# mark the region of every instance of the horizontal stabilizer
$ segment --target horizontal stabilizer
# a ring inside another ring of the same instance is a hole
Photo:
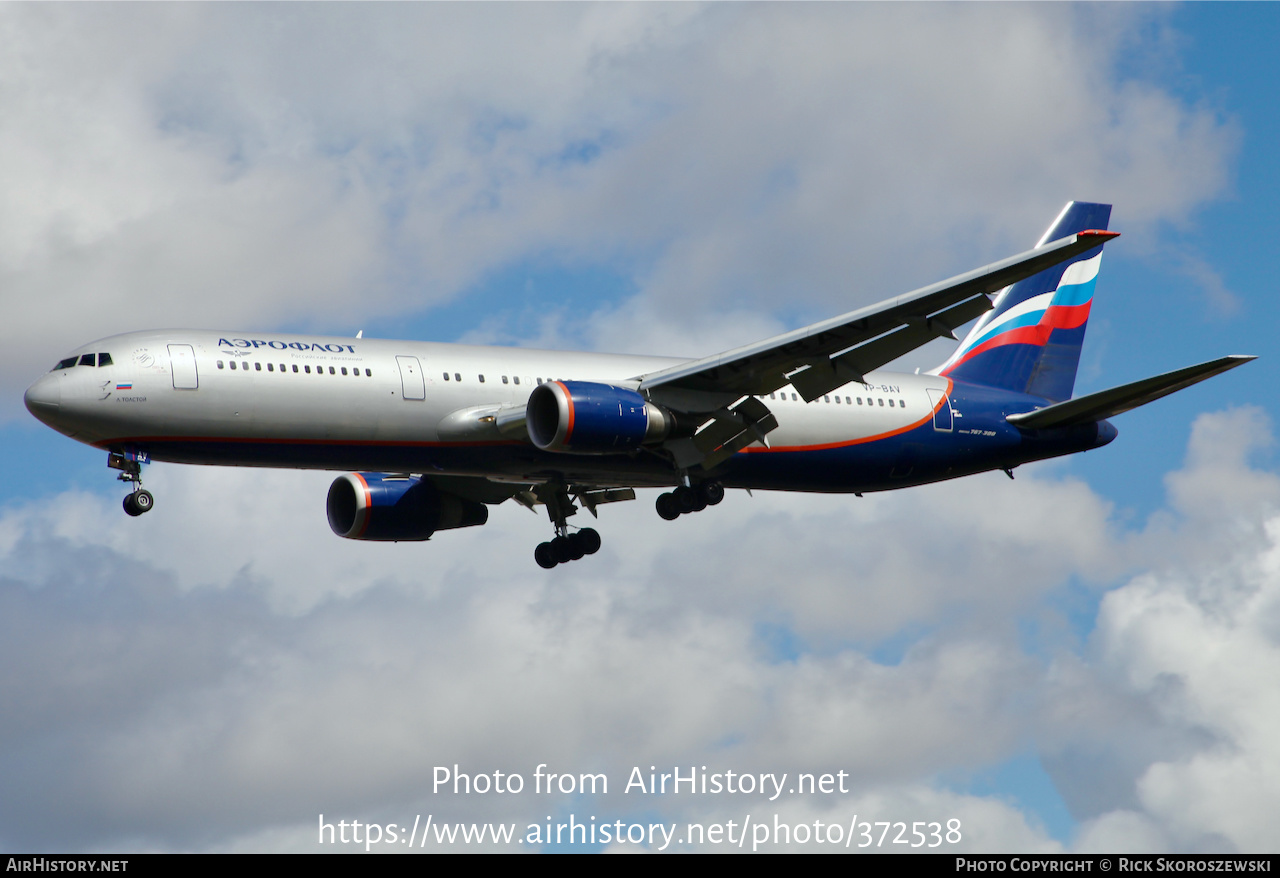
[[[1019,428],[1034,429],[1045,429],[1099,421],[1130,410],[1253,360],[1254,356],[1232,355],[1055,404],[1032,412],[1010,415],[1005,420]]]

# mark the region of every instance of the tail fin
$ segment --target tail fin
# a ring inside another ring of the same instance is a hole
[[[938,374],[959,380],[1027,393],[1058,402],[1071,397],[1102,253],[1102,246],[1003,289],[990,311],[980,319],[953,355],[938,370]],[[1087,230],[1106,230],[1112,205],[1070,201],[1036,246]]]

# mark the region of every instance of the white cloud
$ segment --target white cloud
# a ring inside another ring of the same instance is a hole
[[[156,325],[300,325],[339,330],[380,315],[412,313],[448,299],[505,263],[535,256],[609,267],[635,276],[642,299],[573,317],[596,325],[597,344],[681,337],[730,305],[770,333],[773,319],[749,316],[779,306],[823,314],[889,295],[1027,245],[1067,197],[1115,200],[1133,225],[1182,217],[1226,186],[1235,130],[1211,111],[1179,100],[1154,83],[1114,79],[1116,52],[1156,51],[1135,37],[1158,12],[1070,7],[647,7],[325,7],[13,7],[2,10],[0,78],[7,100],[0,138],[0,285],[9,318],[24,328],[0,360],[13,392],[69,347],[115,332]]]
[[[1270,434],[1260,414],[1245,410],[1198,421],[1186,467],[1169,477],[1170,504],[1143,533],[1125,533],[1103,496],[1045,466],[880,497],[733,496],[721,507],[668,524],[643,500],[603,510],[605,549],[585,562],[543,573],[529,557],[547,522],[504,506],[486,528],[441,534],[425,545],[354,544],[329,535],[322,510],[328,475],[155,466],[156,512],[135,521],[95,494],[67,494],[14,505],[0,519],[0,721],[3,841],[23,848],[308,849],[319,811],[388,822],[435,810],[457,819],[535,821],[565,801],[431,797],[432,768],[606,771],[620,782],[632,765],[710,764],[762,771],[850,771],[855,792],[833,803],[791,799],[776,811],[802,820],[854,810],[886,819],[961,818],[972,850],[1056,850],[1035,818],[1005,800],[949,792],[938,776],[984,768],[1036,746],[1081,825],[1079,849],[1260,849],[1275,804],[1274,698],[1277,477],[1248,463]],[[1163,52],[1138,37],[1159,10],[1082,7],[586,6],[0,7],[0,164],[0,294],[19,337],[0,354],[11,392],[65,349],[93,337],[150,324],[334,324],[361,315],[407,313],[451,296],[502,264],[538,253],[578,265],[622,258],[642,292],[584,315],[552,315],[528,335],[555,342],[559,318],[582,322],[596,347],[698,354],[775,332],[784,319],[768,309],[842,310],[1028,245],[1066,197],[1115,200],[1135,225],[1183,218],[1226,186],[1235,130],[1213,112],[1114,73],[1119,53]],[[1090,648],[1080,655],[1055,602],[1070,580],[1094,590],[1124,574],[1127,583],[1104,597]],[[714,801],[639,803],[613,791],[596,809],[712,820],[734,812]],[[1018,628],[1032,614],[1051,641],[1028,647]],[[896,665],[872,660],[883,644],[904,644]]]
[[[305,847],[319,812],[385,822],[433,812],[441,819],[530,822],[575,806],[561,797],[436,797],[429,793],[435,765],[459,763],[465,771],[605,771],[614,786],[590,807],[611,819],[644,813],[708,822],[747,807],[782,818],[848,820],[851,810],[888,819],[961,818],[974,850],[1056,850],[1036,818],[1007,801],[948,792],[935,778],[982,769],[1036,745],[1083,824],[1079,847],[1113,849],[1132,831],[1135,849],[1260,848],[1275,761],[1267,687],[1275,661],[1275,523],[1226,559],[1198,549],[1170,555],[1169,528],[1221,547],[1239,524],[1206,533],[1202,519],[1117,540],[1105,501],[1047,469],[1009,481],[980,478],[873,499],[743,496],[672,526],[641,502],[604,510],[605,550],[583,562],[543,573],[528,555],[548,526],[520,509],[500,507],[486,528],[441,534],[425,545],[363,545],[328,535],[321,506],[327,475],[156,466],[149,482],[159,497],[156,512],[135,521],[93,495],[67,495],[11,508],[0,521],[5,666],[23,671],[7,678],[0,768],[23,807],[5,812],[6,832],[29,847]],[[631,767],[696,765],[760,772],[849,772],[849,796],[781,800],[641,799],[620,792]],[[1070,639],[1027,654],[1014,629],[1027,612],[1044,614],[1064,580],[1138,562],[1148,569],[1103,600],[1092,656],[1073,657]],[[1243,427],[1265,442],[1266,423],[1247,410],[1198,421],[1188,464],[1170,483],[1210,485],[1200,470],[1215,466],[1225,491],[1272,477],[1248,470],[1244,452],[1222,461],[1195,449]],[[911,643],[897,665],[873,662],[867,650],[894,636]],[[890,567],[840,576],[861,554],[899,559]],[[841,548],[847,533],[870,534],[866,547]],[[737,560],[721,550],[727,533],[744,549]],[[778,653],[772,626],[797,639]],[[1260,507],[1240,503],[1242,522]],[[1093,798],[1072,791],[1070,774]]]
[[[1100,606],[1093,641],[1096,662],[1058,690],[1061,713],[1071,730],[1047,743],[1055,776],[1081,816],[1097,817],[1085,825],[1079,844],[1085,849],[1112,850],[1123,844],[1123,832],[1133,832],[1135,849],[1269,851],[1273,835],[1264,815],[1274,811],[1280,755],[1271,732],[1280,710],[1271,685],[1280,664],[1280,551],[1280,486],[1273,472],[1250,466],[1249,453],[1272,443],[1268,421],[1257,408],[1199,417],[1194,427],[1185,467],[1167,477],[1173,514],[1161,514],[1134,548],[1146,570],[1106,595]]]
[[[1196,731],[1202,738],[1201,746],[1152,762],[1137,781],[1137,795],[1148,813],[1185,846],[1213,845],[1238,850],[1269,850],[1274,838],[1267,815],[1279,808],[1280,754],[1273,732],[1280,710],[1272,683],[1280,669],[1280,496],[1274,474],[1234,467],[1262,424],[1257,411],[1247,410],[1197,421],[1188,468],[1170,478],[1175,500],[1185,503],[1193,492],[1198,502],[1190,516],[1198,545],[1106,597],[1099,614],[1098,639],[1106,668],[1120,678],[1135,695],[1148,700],[1164,724]]]

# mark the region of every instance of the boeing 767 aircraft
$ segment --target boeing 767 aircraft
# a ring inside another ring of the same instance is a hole
[[[598,551],[599,534],[567,523],[580,509],[635,498],[634,487],[673,487],[657,498],[657,513],[668,520],[720,503],[726,488],[849,493],[890,490],[1015,466],[1106,445],[1118,434],[1106,419],[1247,362],[1252,356],[1230,356],[1074,399],[1071,395],[1099,269],[1111,205],[1069,202],[1034,249],[946,281],[753,344],[696,360],[268,333],[166,330],[117,335],[84,345],[27,389],[25,403],[34,416],[65,435],[107,451],[109,465],[133,488],[123,506],[134,517],[151,510],[155,499],[141,485],[141,466],[149,461],[342,470],[327,494],[327,519],[337,535],[360,540],[428,540],[436,531],[485,524],[489,506],[512,499],[527,506],[544,505],[556,534],[534,552],[545,569]],[[883,365],[980,317],[950,359],[926,375],[880,372]]]

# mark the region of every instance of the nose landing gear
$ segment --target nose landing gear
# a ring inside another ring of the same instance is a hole
[[[125,497],[123,503],[124,511],[131,516],[139,516],[153,508],[154,502],[153,494],[139,486],[135,491]]]
[[[109,452],[108,463],[109,468],[120,470],[118,480],[130,483],[133,491],[125,497],[122,504],[125,512],[132,517],[137,517],[151,510],[154,505],[154,497],[150,492],[142,488],[141,477],[141,464],[148,462],[146,453],[125,453]]]
[[[655,503],[658,514],[665,520],[673,520],[684,514],[701,511],[708,507],[719,504],[724,498],[725,490],[722,484],[716,481],[709,481],[690,485],[683,485],[670,492],[660,495]]]

